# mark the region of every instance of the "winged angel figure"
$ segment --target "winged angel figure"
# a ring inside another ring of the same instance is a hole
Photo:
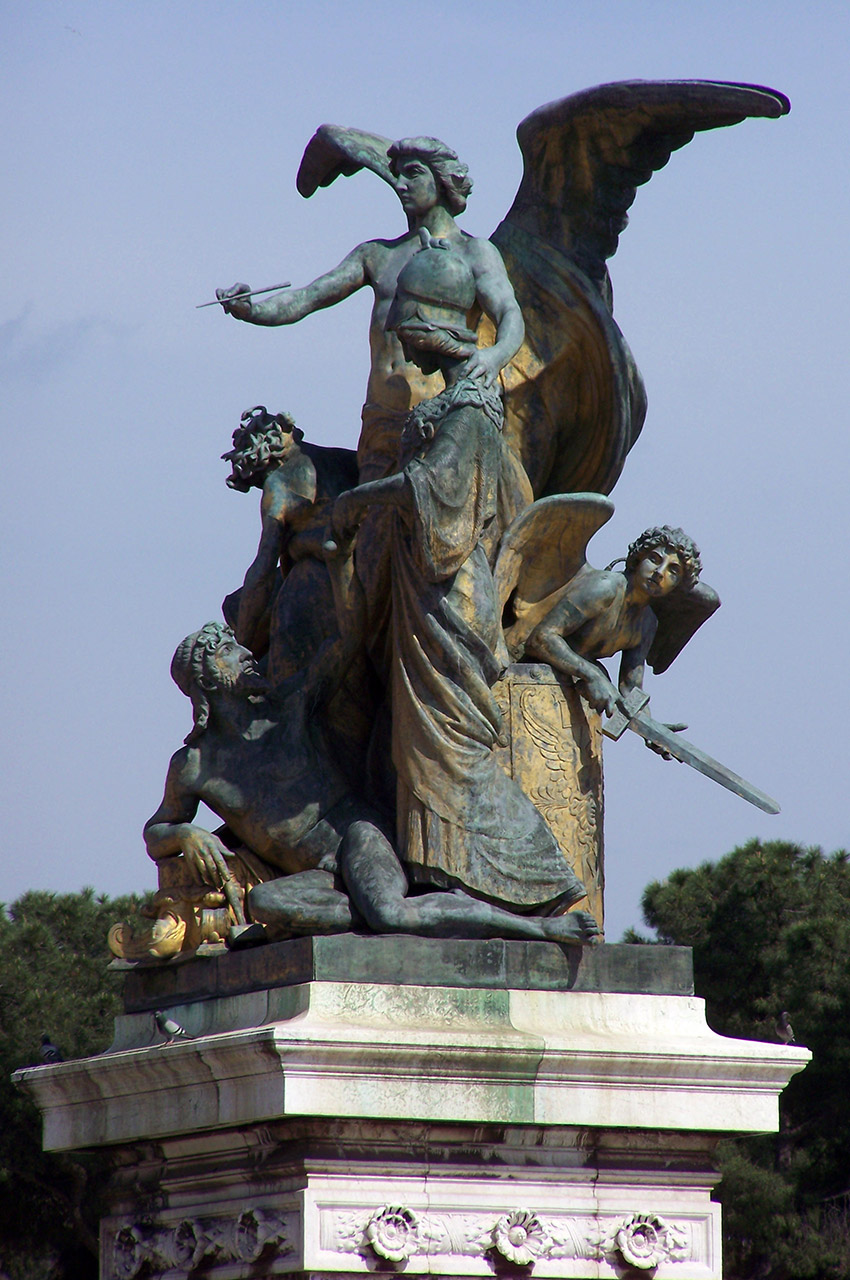
[[[789,111],[789,100],[773,89],[744,84],[707,81],[629,81],[591,88],[535,110],[516,130],[525,166],[513,205],[490,239],[503,261],[525,323],[525,335],[488,243],[464,236],[477,279],[480,316],[478,368],[487,378],[499,374],[505,391],[507,443],[525,468],[535,498],[560,492],[611,492],[645,420],[646,400],[643,383],[628,346],[612,316],[612,294],[606,262],[615,252],[637,189],[698,131],[736,124],[749,117],[780,117]],[[449,148],[428,137],[394,143],[375,134],[324,124],[308,143],[298,174],[297,189],[306,197],[337,179],[368,168],[394,188],[407,215],[411,234],[396,241],[375,241],[357,248],[342,264],[310,285],[261,303],[249,299],[228,303],[225,295],[248,291],[244,284],[219,293],[229,312],[258,324],[288,324],[370,283],[377,295],[371,335],[373,360],[360,452],[373,415],[382,418],[387,462],[398,438],[382,412],[397,394],[399,421],[414,404],[439,390],[417,382],[420,372],[407,370],[400,351],[386,352],[381,313],[389,307],[398,273],[416,248],[416,231],[424,216],[428,170],[446,213],[446,227],[432,233],[460,236],[452,220],[464,208],[471,185],[465,166]],[[361,456],[361,480],[375,478],[377,471]],[[495,345],[488,369],[486,352]]]
[[[615,571],[616,561],[602,571],[587,564],[587,543],[610,518],[615,508],[609,498],[593,493],[549,496],[532,504],[515,520],[502,538],[495,574],[508,646],[515,660],[524,657],[544,661],[576,680],[592,706],[611,715],[623,698],[642,686],[646,664],[658,675],[667,669],[700,627],[721,604],[715,590],[700,581],[701,561],[698,547],[683,530],[665,526],[646,529],[629,547],[622,572]],[[622,654],[617,689],[613,685],[598,660]]]

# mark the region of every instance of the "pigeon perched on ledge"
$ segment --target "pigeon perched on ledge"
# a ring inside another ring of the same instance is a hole
[[[42,1062],[49,1065],[63,1062],[64,1058],[58,1046],[53,1043],[47,1033],[43,1033],[41,1039],[41,1049],[40,1051]]]
[[[794,1032],[790,1020],[789,1015],[787,1011],[783,1011],[780,1016],[775,1026],[776,1035],[779,1041],[785,1044],[792,1044],[796,1043]]]
[[[160,1033],[166,1037],[162,1047],[170,1044],[179,1039],[185,1039],[189,1040],[193,1038],[180,1023],[157,1010],[154,1014],[154,1020]]]

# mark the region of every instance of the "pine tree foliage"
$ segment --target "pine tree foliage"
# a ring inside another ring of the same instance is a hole
[[[737,1037],[776,1041],[778,1015],[787,1010],[797,1041],[812,1050],[813,1062],[792,1080],[782,1096],[779,1134],[727,1143],[720,1149],[724,1177],[719,1194],[724,1206],[725,1276],[739,1280],[846,1280],[850,1275],[850,859],[844,850],[826,857],[820,850],[782,842],[751,842],[713,863],[672,873],[666,881],[649,884],[642,898],[644,917],[661,942],[693,946],[696,993],[705,998],[709,1024],[719,1033]],[[630,941],[649,941],[632,934]]]
[[[136,912],[142,899],[127,897],[110,900],[88,888],[78,894],[58,895],[41,891],[28,893],[0,911],[0,1205],[0,1274],[15,1280],[87,1280],[96,1278],[99,1192],[105,1168],[103,1156],[76,1157],[41,1152],[41,1119],[33,1102],[10,1081],[11,1073],[19,1067],[41,1065],[41,1037],[44,1032],[60,1047],[66,1061],[101,1053],[111,1042],[114,1016],[120,1009],[120,981],[108,969],[107,931],[111,924]]]

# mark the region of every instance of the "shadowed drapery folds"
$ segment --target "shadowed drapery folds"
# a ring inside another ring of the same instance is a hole
[[[502,665],[495,655],[500,652],[499,607],[483,540],[496,515],[501,449],[500,431],[484,410],[458,396],[456,387],[444,419],[404,469],[412,496],[412,516],[394,515],[392,534],[393,653],[392,660],[393,758],[398,774],[398,833],[401,855],[414,882],[461,886],[480,896],[523,909],[576,902],[585,892],[566,864],[550,830],[526,795],[501,769],[493,752],[501,733],[501,718],[490,689]]]

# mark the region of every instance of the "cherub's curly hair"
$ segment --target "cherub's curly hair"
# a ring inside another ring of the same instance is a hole
[[[456,152],[438,139],[426,135],[397,140],[388,149],[391,172],[397,177],[399,162],[408,157],[421,160],[429,166],[442,188],[449,211],[456,216],[464,211],[473,183],[468,172],[468,166],[459,160]]]
[[[293,418],[288,413],[269,414],[265,406],[259,405],[244,413],[232,438],[233,448],[221,457],[231,463],[232,471],[226,482],[228,486],[241,492],[248,492],[252,486],[261,488],[271,466],[280,462],[303,438],[303,432],[296,426]]]
[[[647,528],[629,547],[625,563],[626,573],[631,572],[646,553],[656,548],[664,547],[676,552],[683,566],[683,585],[690,590],[698,581],[702,567],[699,549],[691,537],[680,528],[665,526]]]

